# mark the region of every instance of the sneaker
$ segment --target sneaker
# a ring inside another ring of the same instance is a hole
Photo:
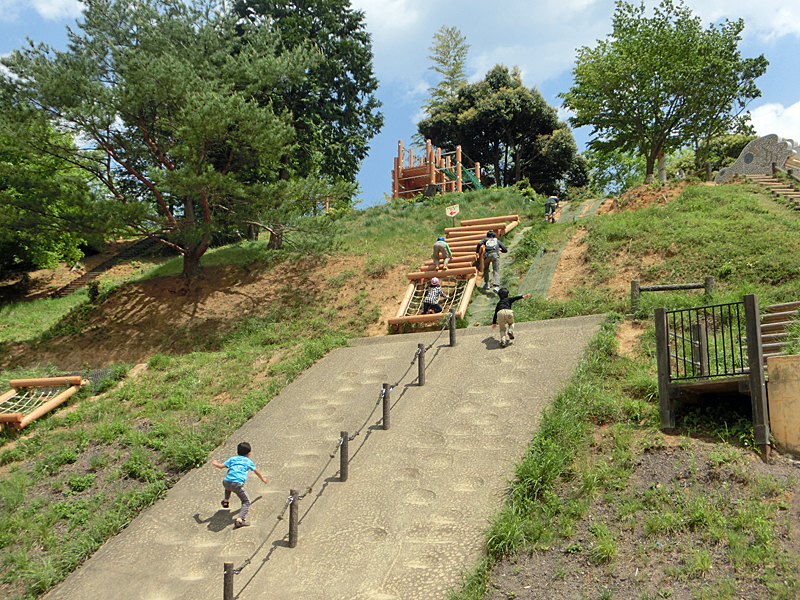
[[[513,331],[509,330],[508,331],[508,336],[511,340],[515,339],[515,337]]]
[[[496,285],[491,289],[496,293],[498,293],[500,289],[500,287]]]
[[[222,500],[221,502],[221,506],[224,508],[229,508],[229,501],[227,500]]]
[[[500,347],[503,348],[505,348],[508,344],[507,342],[503,341],[500,342]]]
[[[250,523],[246,521],[239,520],[237,519],[234,524],[234,529],[250,526]]]

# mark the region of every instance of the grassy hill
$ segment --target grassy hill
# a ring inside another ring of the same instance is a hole
[[[700,299],[693,293],[644,295],[637,315],[639,336],[629,355],[619,353],[617,340],[626,306],[630,275],[646,284],[718,278],[716,301],[738,300],[743,293],[758,293],[762,304],[800,298],[800,270],[794,259],[800,239],[800,217],[750,185],[644,189],[618,200],[612,213],[574,223],[547,226],[540,221],[542,201],[509,191],[489,191],[376,207],[345,216],[329,256],[270,251],[258,241],[217,249],[205,257],[203,277],[187,285],[178,278],[176,258],[145,273],[111,274],[92,302],[84,292],[65,299],[10,303],[0,309],[3,372],[0,386],[15,377],[103,366],[111,358],[122,362],[100,386],[110,388],[98,396],[84,391],[65,407],[20,432],[0,432],[0,595],[11,598],[39,598],[192,468],[204,463],[209,453],[314,361],[352,337],[387,333],[385,319],[396,311],[405,286],[404,274],[428,257],[432,242],[451,222],[443,207],[458,202],[463,219],[518,212],[528,226],[507,277],[512,286],[522,278],[537,253],[571,240],[576,250],[575,285],[559,291],[559,300],[536,298],[515,304],[517,321],[606,312],[612,315],[571,383],[556,400],[527,456],[521,458],[509,501],[487,532],[487,559],[466,578],[461,598],[523,597],[524,584],[517,590],[497,587],[524,557],[545,559],[550,583],[572,580],[551,578],[580,560],[598,581],[628,564],[642,565],[636,576],[658,582],[652,597],[734,598],[742,587],[750,598],[796,598],[797,565],[789,534],[799,512],[792,502],[759,502],[794,492],[783,463],[766,468],[751,460],[748,418],[724,408],[682,415],[682,437],[666,439],[658,430],[652,326],[647,321],[654,305],[692,306]],[[654,493],[638,471],[645,459],[671,468],[684,462],[698,496],[675,495],[670,472],[661,470]],[[613,595],[617,588],[599,583],[565,590],[589,597],[645,598],[651,592],[646,579],[628,595]],[[708,495],[704,477],[713,484],[742,485],[741,495],[728,494],[704,509],[696,498]],[[670,534],[670,560],[659,564],[648,552],[662,552],[661,532]],[[115,384],[130,363],[146,362],[148,368]],[[665,524],[646,525],[654,514],[672,514]],[[645,489],[627,487],[638,480]],[[648,573],[646,564],[662,565]]]

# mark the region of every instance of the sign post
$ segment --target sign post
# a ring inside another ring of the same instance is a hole
[[[446,214],[451,217],[453,218],[453,227],[455,227],[455,215],[458,214],[460,209],[458,204],[454,204],[456,205],[451,205],[447,207],[446,208]]]

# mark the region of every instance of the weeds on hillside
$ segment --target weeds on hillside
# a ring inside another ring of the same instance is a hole
[[[658,430],[657,390],[652,359],[639,363],[617,355],[613,321],[608,321],[592,342],[577,372],[543,415],[540,430],[517,466],[506,503],[493,519],[486,535],[486,558],[465,577],[461,589],[450,594],[454,600],[498,599],[526,595],[639,598],[669,598],[677,587],[697,598],[732,600],[740,597],[787,600],[797,596],[800,566],[789,539],[798,517],[787,514],[796,479],[752,469],[762,464],[748,448],[752,438],[752,424],[731,412],[686,411],[680,424],[684,436],[669,448]],[[698,434],[721,443],[701,446],[689,436]],[[648,357],[649,338],[645,336],[641,356]]]

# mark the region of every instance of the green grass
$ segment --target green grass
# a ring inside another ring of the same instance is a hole
[[[534,552],[553,546],[579,553],[594,564],[613,568],[620,542],[612,527],[592,529],[582,545],[572,540],[595,501],[614,505],[619,523],[645,525],[647,511],[658,511],[648,526],[655,546],[659,532],[693,532],[700,541],[689,549],[680,577],[700,581],[717,571],[707,555],[712,544],[725,545],[730,562],[746,572],[759,574],[778,599],[797,592],[792,560],[775,552],[776,519],[763,507],[765,499],[777,498],[789,483],[745,477],[740,448],[752,445],[752,426],[735,413],[706,407],[681,414],[685,434],[703,432],[725,444],[710,458],[715,472],[748,482],[753,495],[735,506],[726,506],[723,486],[717,498],[684,497],[669,485],[640,491],[629,488],[637,452],[661,452],[659,441],[650,435],[635,449],[634,432],[658,430],[657,389],[653,372],[654,332],[649,322],[638,361],[616,356],[615,323],[628,309],[628,298],[613,296],[608,287],[613,259],[623,253],[636,264],[656,255],[666,260],[644,270],[642,284],[698,280],[709,274],[719,278],[714,302],[740,300],[742,293],[757,292],[763,304],[800,298],[800,268],[792,263],[800,244],[800,222],[796,214],[743,186],[695,187],[669,205],[586,220],[590,280],[563,303],[534,298],[514,304],[517,321],[603,313],[612,315],[592,342],[578,370],[542,417],[537,435],[517,465],[505,506],[492,519],[486,535],[487,554],[451,597],[475,600],[484,596],[492,564],[519,551]],[[485,191],[438,197],[421,203],[394,203],[343,216],[337,223],[341,255],[368,255],[365,269],[340,272],[312,295],[283,294],[280,301],[215,338],[214,349],[180,356],[153,355],[147,372],[118,389],[110,389],[126,367],[101,386],[108,392],[87,402],[88,391],[71,402],[72,412],[57,412],[33,423],[23,437],[6,429],[0,438],[17,444],[0,452],[0,464],[8,468],[0,483],[0,587],[13,598],[36,598],[53,586],[197,464],[311,364],[364,329],[377,318],[377,309],[363,293],[356,296],[354,314],[344,319],[329,301],[340,287],[367,277],[380,277],[397,264],[416,265],[428,257],[433,240],[452,224],[443,207],[459,203],[463,219],[517,212],[533,226],[520,242],[512,275],[522,275],[540,248],[558,245],[575,231],[575,224],[541,227],[541,207],[515,192]],[[90,307],[99,305],[117,282],[104,282],[93,305],[85,293],[0,308],[0,341],[33,340],[71,331]],[[244,271],[266,270],[300,255],[288,250],[274,253],[260,240],[209,250],[202,265],[236,265]],[[638,315],[646,321],[654,306],[696,306],[700,293],[643,294]],[[148,273],[136,272],[135,277],[159,277],[181,272],[181,259],[171,259]],[[0,385],[12,378],[53,373],[51,366],[0,373]],[[602,426],[605,434],[602,460],[590,459],[594,431]],[[768,555],[776,562],[773,571],[760,569]],[[689,465],[690,477],[705,465]],[[723,579],[717,598],[725,596]]]

